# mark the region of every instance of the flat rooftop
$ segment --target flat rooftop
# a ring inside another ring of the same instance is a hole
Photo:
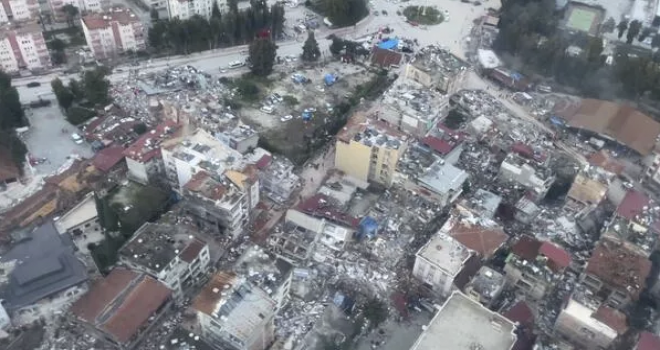
[[[97,217],[97,212],[96,203],[92,194],[89,194],[77,205],[72,209],[67,212],[56,221],[55,222],[55,226],[60,233],[66,232],[70,229],[84,222],[88,221]]]
[[[515,324],[501,315],[490,310],[460,292],[454,292],[434,317],[428,327],[420,336],[410,350],[435,350],[439,348],[445,349],[458,350],[511,350],[517,338],[514,333]]]
[[[173,157],[192,166],[199,167],[211,172],[222,173],[226,170],[231,169],[243,169],[245,162],[242,154],[226,145],[209,133],[199,128],[194,134],[188,137],[178,144],[169,146],[166,149],[173,154]]]
[[[426,187],[438,193],[447,193],[450,191],[461,191],[463,183],[469,178],[468,173],[450,164],[443,161],[437,161],[419,178],[419,182]]]
[[[337,139],[346,143],[353,141],[363,144],[370,147],[382,147],[397,150],[408,140],[408,136],[396,130],[381,122],[370,119],[366,119],[361,115],[354,115],[346,125],[337,135]]]
[[[435,76],[440,79],[444,78],[448,78],[456,75],[467,68],[469,64],[451,53],[447,50],[431,45],[423,48],[417,53],[412,61],[412,65],[416,68],[424,71]]]
[[[272,254],[265,252],[263,248],[255,245],[247,249],[243,255],[238,259],[233,270],[238,274],[246,278],[249,282],[261,288],[267,293],[272,296],[275,290],[283,284],[294,269],[292,264]]]
[[[240,199],[243,194],[238,188],[238,187],[222,175],[212,175],[205,171],[201,171],[196,173],[184,187],[187,192],[194,194],[200,198],[211,201],[218,204],[229,203],[229,205],[233,205]]]
[[[437,233],[418,251],[417,256],[422,258],[437,266],[451,275],[454,276],[460,272],[467,259],[470,257],[470,253],[467,248],[456,240],[442,233]]]
[[[83,23],[91,30],[100,29],[108,27],[114,22],[116,22],[122,25],[127,25],[133,23],[138,23],[141,21],[130,9],[117,7],[118,8],[113,8],[103,13],[93,14],[86,16],[82,18]]]
[[[162,143],[172,138],[177,136],[179,127],[174,121],[167,120],[144,134],[123,152],[125,156],[139,162],[146,162],[155,157],[160,155],[160,148]]]
[[[156,223],[145,223],[133,236],[131,240],[122,247],[119,252],[120,259],[135,265],[144,267],[157,272],[162,271],[177,255],[181,259],[187,262],[192,262],[206,244],[206,243],[196,237],[192,231],[181,226]]]

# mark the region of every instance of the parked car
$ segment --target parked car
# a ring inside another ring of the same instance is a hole
[[[272,114],[274,110],[273,106],[265,105],[260,108],[261,111],[268,114]]]
[[[74,143],[78,144],[82,144],[84,141],[82,137],[78,134],[77,133],[73,133],[71,136],[71,138],[74,142]]]
[[[292,115],[287,115],[282,117],[279,119],[283,122],[285,122],[294,118],[293,117]]]
[[[27,84],[27,87],[30,88],[37,87],[41,86],[41,83],[37,82],[31,82]]]

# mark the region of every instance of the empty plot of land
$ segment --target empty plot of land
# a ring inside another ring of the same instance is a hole
[[[593,35],[597,34],[598,27],[602,19],[602,11],[598,9],[580,5],[571,5],[568,11],[565,25],[567,29],[582,31]]]

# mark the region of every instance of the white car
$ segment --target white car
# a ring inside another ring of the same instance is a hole
[[[279,119],[283,122],[285,122],[294,118],[293,117],[292,115],[287,115],[282,117]]]
[[[71,136],[71,138],[74,142],[74,143],[78,144],[82,144],[84,141],[82,137],[78,134],[77,133],[73,133]]]
[[[273,106],[265,105],[260,108],[261,111],[268,114],[272,114],[274,110]]]

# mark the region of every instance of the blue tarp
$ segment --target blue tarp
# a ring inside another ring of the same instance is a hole
[[[373,217],[365,216],[361,221],[359,225],[359,229],[358,233],[360,239],[367,238],[372,238],[377,235],[378,227],[378,223]]]
[[[510,77],[515,81],[517,81],[523,79],[523,75],[519,73],[515,72],[511,72]]]
[[[324,78],[324,79],[326,86],[330,86],[334,84],[335,83],[337,79],[337,75],[335,74],[327,73]]]
[[[312,112],[306,111],[305,110],[302,114],[302,118],[304,121],[308,121],[312,119],[313,115]]]
[[[565,122],[560,117],[556,116],[551,116],[550,118],[550,122],[554,125],[561,126],[563,127],[565,124]]]
[[[382,41],[382,42],[378,44],[378,48],[383,49],[392,49],[398,46],[399,42],[399,40],[397,39],[387,39],[389,40]]]

